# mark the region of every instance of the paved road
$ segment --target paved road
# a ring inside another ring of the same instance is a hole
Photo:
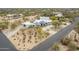
[[[76,17],[73,23],[62,29],[54,35],[49,38],[35,47],[30,50],[33,51],[47,51],[54,43],[59,41],[72,31],[75,26],[77,23],[78,21],[79,23],[79,17]]]
[[[0,33],[0,51],[16,51],[16,49],[6,36],[1,32]]]
[[[4,32],[0,32],[0,51],[16,51],[17,50],[14,46],[9,40],[8,38],[12,36],[23,27],[21,25],[19,26],[15,29],[12,31],[6,32],[2,31]]]

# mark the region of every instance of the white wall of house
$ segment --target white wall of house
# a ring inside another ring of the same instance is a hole
[[[31,26],[33,27],[34,25],[34,27],[41,26],[50,25],[52,22],[53,21],[48,18],[50,17],[40,17],[40,19],[37,19],[32,22],[29,21],[27,22],[22,23],[23,27],[28,28]]]
[[[40,17],[40,19],[34,21],[33,23],[37,25],[43,25],[53,22],[48,18],[50,17]]]
[[[23,23],[22,24],[23,28],[35,27],[36,25],[33,23],[29,22],[25,22]]]

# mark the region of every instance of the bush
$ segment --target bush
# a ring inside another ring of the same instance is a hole
[[[11,29],[15,29],[17,26],[18,25],[14,23],[12,24],[11,25]]]
[[[55,27],[55,29],[59,28],[59,27],[61,24],[62,23],[57,20],[53,20],[55,21],[52,21],[52,23]]]
[[[9,23],[5,21],[4,22],[0,22],[0,28],[3,29],[8,29],[8,25]]]
[[[68,45],[69,44],[71,40],[67,38],[66,38],[62,40],[61,39],[61,43],[64,45]]]
[[[54,20],[58,20],[58,18],[54,16],[52,16],[49,18],[53,21]]]
[[[71,41],[68,45],[69,49],[69,51],[77,50],[77,46]]]
[[[52,50],[58,51],[60,48],[58,43],[56,43],[52,46]]]

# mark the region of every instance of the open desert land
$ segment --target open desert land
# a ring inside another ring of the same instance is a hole
[[[10,41],[11,45],[13,45],[16,49],[17,50],[21,51],[36,50],[52,50],[54,49],[50,48],[52,44],[55,45],[52,43],[56,43],[58,42],[61,47],[60,51],[61,50],[68,50],[68,47],[65,46],[61,44],[58,40],[63,40],[63,35],[65,39],[65,36],[70,35],[71,32],[69,32],[74,30],[73,27],[77,26],[74,24],[78,22],[78,20],[75,21],[75,18],[79,19],[78,18],[79,13],[78,9],[59,9],[51,8],[53,9],[48,8],[46,9],[42,8],[41,10],[41,8],[35,9],[27,8],[29,9],[20,9],[16,8],[18,9],[4,9],[0,10],[0,29],[1,33],[0,31],[1,35],[3,33],[6,38]],[[6,45],[8,46],[8,41]],[[1,40],[3,39],[1,36]],[[70,36],[72,36],[75,34],[73,33],[74,34]],[[6,41],[4,42],[3,40],[4,44]]]

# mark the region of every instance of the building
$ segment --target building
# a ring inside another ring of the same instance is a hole
[[[29,22],[26,22],[22,23],[23,28],[30,28],[35,27],[37,26],[33,23]]]
[[[40,19],[37,19],[32,22],[28,21],[30,22],[26,22],[22,23],[23,27],[25,28],[29,28],[41,26],[51,25],[52,24],[52,20],[49,19],[49,17],[40,17]]]
[[[36,21],[32,22],[38,26],[42,26],[49,25],[53,22],[48,18],[50,17],[40,17],[40,19],[34,20]]]
[[[63,14],[60,12],[53,12],[53,14],[57,17],[63,17]]]
[[[11,20],[18,19],[22,18],[23,15],[21,14],[7,14],[6,19]]]
[[[56,14],[58,15],[54,15],[57,17],[63,17],[63,14]]]

